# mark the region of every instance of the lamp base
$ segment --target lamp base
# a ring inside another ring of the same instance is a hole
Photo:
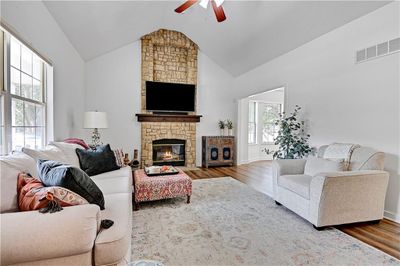
[[[95,128],[92,133],[92,145],[91,143],[90,147],[95,150],[97,146],[101,145],[102,144],[100,140],[100,134],[98,130],[98,128]]]

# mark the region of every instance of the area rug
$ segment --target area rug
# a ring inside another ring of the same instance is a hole
[[[317,231],[309,223],[282,206],[276,206],[273,200],[269,197],[230,177],[223,177],[193,181],[193,192],[191,204],[186,204],[185,198],[160,201],[144,204],[141,209],[133,213],[132,252],[132,260],[147,259],[160,261],[166,265],[312,265],[399,265],[399,261],[392,257],[349,236],[334,228],[329,228],[323,231]]]

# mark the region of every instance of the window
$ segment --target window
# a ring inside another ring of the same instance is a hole
[[[261,120],[262,140],[261,140],[263,144],[273,144],[275,139],[277,136],[279,129],[278,125],[274,124],[279,118],[281,111],[282,105],[279,103],[259,103],[259,107],[261,110]]]
[[[257,103],[255,102],[249,102],[249,110],[248,129],[248,143],[251,144],[256,144],[257,136],[257,122],[256,124],[257,118]]]
[[[6,77],[10,77],[6,81],[4,90],[2,91],[0,108],[1,112],[0,124],[2,129],[1,134],[1,149],[0,153],[6,154],[13,150],[19,150],[24,147],[35,148],[40,148],[44,146],[46,138],[46,72],[47,64],[36,54],[30,49],[6,31],[4,31],[4,54],[6,59],[4,64]]]

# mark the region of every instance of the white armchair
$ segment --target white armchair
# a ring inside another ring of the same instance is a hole
[[[383,171],[384,153],[376,151],[372,149],[363,147],[358,147],[353,152],[349,162],[349,167],[348,171],[339,171],[325,170],[311,174],[306,168],[307,160],[302,159],[294,160],[277,160],[273,162],[273,180],[274,198],[277,204],[281,204],[299,215],[313,224],[315,228],[319,230],[327,226],[367,221],[375,221],[379,222],[383,217],[385,197],[389,176],[387,172]],[[322,146],[317,154],[321,159],[327,146]],[[325,165],[322,169],[329,169],[329,165]]]

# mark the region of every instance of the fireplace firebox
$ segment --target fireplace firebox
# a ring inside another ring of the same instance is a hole
[[[159,139],[161,140],[156,140],[152,142],[153,160],[153,165],[162,165],[185,166],[185,140],[173,139]]]

